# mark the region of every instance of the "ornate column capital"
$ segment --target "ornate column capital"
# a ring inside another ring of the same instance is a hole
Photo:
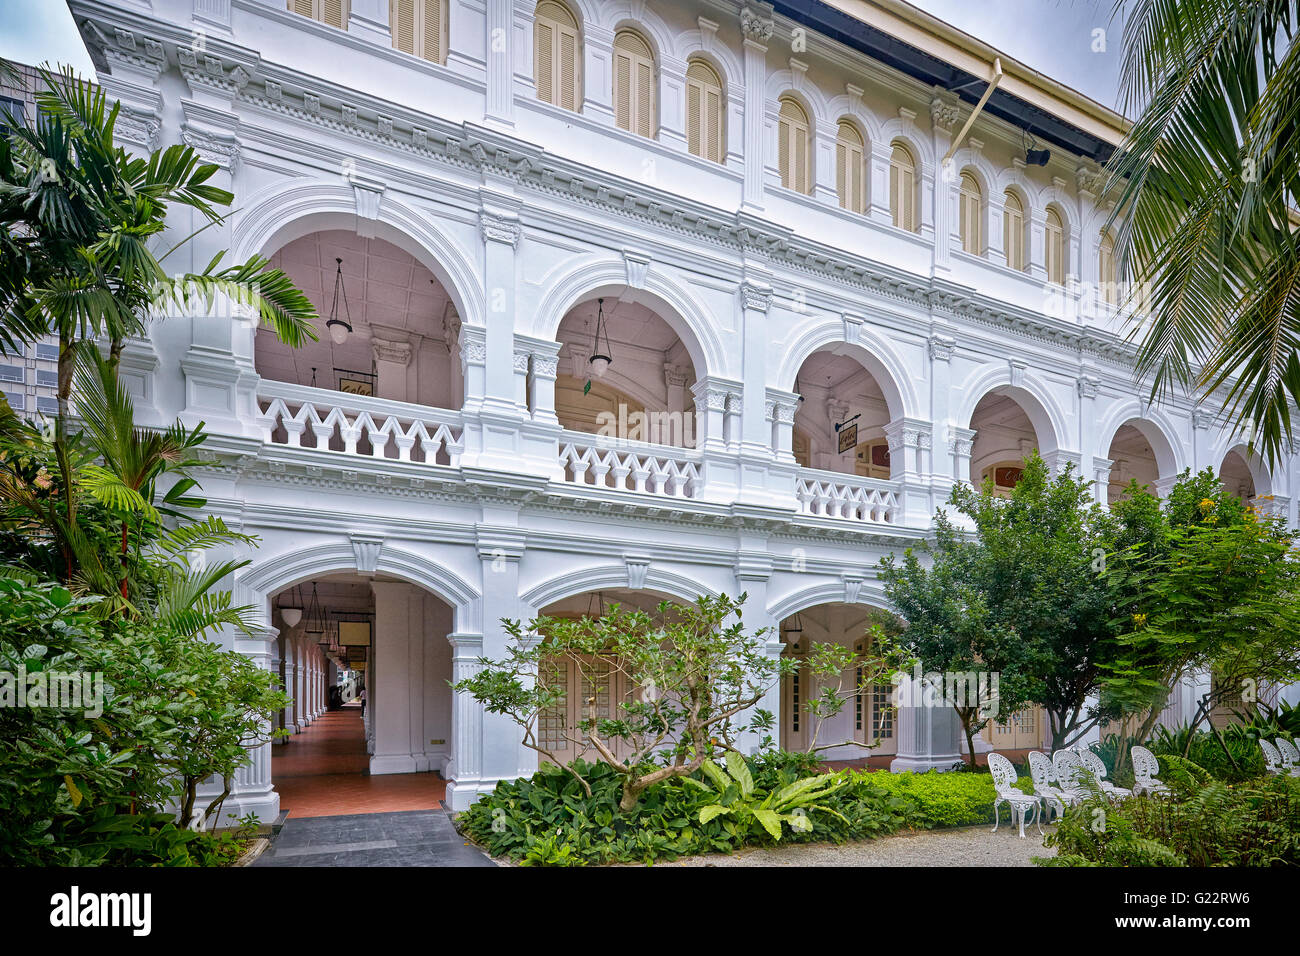
[[[1193,427],[1196,429],[1209,429],[1214,422],[1217,416],[1205,409],[1198,407],[1193,409],[1191,415]]]
[[[928,341],[929,353],[931,360],[949,362],[955,353],[956,338],[938,333],[931,335]]]
[[[498,242],[516,247],[521,237],[521,228],[518,220],[498,214],[482,211],[480,215],[480,231],[485,241]]]
[[[770,285],[747,279],[741,283],[739,289],[744,310],[753,310],[765,313],[769,310],[772,294],[772,289]]]
[[[949,425],[948,429],[947,444],[949,452],[958,457],[965,458],[970,457],[977,432],[973,429]]]
[[[371,337],[372,356],[376,362],[384,362],[398,364],[404,367],[409,365],[413,352],[412,343],[406,342],[394,341]]]
[[[932,445],[931,423],[923,420],[903,417],[890,422],[883,427],[891,454],[909,448],[931,449]]]
[[[1100,377],[1093,375],[1085,374],[1078,377],[1077,382],[1077,390],[1080,397],[1090,399],[1096,398],[1099,393],[1101,382]]]
[[[959,117],[960,112],[956,104],[940,96],[936,95],[931,101],[930,106],[931,119],[934,126],[946,132],[950,131]]]
[[[760,8],[746,5],[741,11],[741,26],[742,34],[746,42],[753,42],[764,44],[770,41],[774,33],[774,20]]]

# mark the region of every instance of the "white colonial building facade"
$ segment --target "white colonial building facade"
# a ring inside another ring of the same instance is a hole
[[[1055,469],[1073,463],[1105,499],[1135,478],[1163,490],[1184,469],[1216,468],[1239,492],[1295,516],[1294,468],[1269,473],[1210,412],[1180,398],[1148,408],[1108,290],[1115,270],[1097,201],[1098,166],[1123,133],[1118,116],[1012,61],[981,114],[965,128],[998,54],[905,4],[468,0],[69,0],[110,95],[122,102],[117,135],[128,149],[187,142],[221,168],[214,180],[234,193],[233,212],[171,255],[176,269],[202,269],[219,249],[236,262],[261,254],[286,271],[320,309],[320,340],[293,351],[235,310],[160,318],[123,360],[145,422],[206,422],[208,462],[199,476],[213,512],[261,542],[231,585],[262,623],[258,638],[230,637],[233,646],[281,673],[296,699],[283,724],[298,731],[324,710],[324,656],[282,613],[315,599],[336,619],[374,622],[366,663],[371,773],[441,772],[454,810],[537,763],[513,726],[448,686],[506,648],[502,619],[746,592],[748,624],[771,627],[770,654],[799,653],[809,639],[859,640],[871,609],[886,607],[875,569],[880,557],[921,540],[956,481],[1014,483],[1022,457],[1035,447]],[[888,721],[886,747],[900,768],[949,766],[963,746],[948,712],[905,708]],[[239,779],[231,812],[274,817],[279,805],[268,746]],[[801,740],[797,681],[770,695],[787,744]],[[1007,723],[992,731],[995,744],[1035,746],[1042,727]],[[849,739],[875,726],[870,697],[835,730]],[[180,214],[173,230],[179,239],[203,224]],[[1029,166],[1025,143],[1051,156]]]

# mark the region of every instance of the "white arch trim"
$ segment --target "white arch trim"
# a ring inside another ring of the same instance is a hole
[[[1177,440],[1177,428],[1167,415],[1157,409],[1144,406],[1136,399],[1130,399],[1111,408],[1098,429],[1099,440],[1096,453],[1099,457],[1110,459],[1109,449],[1119,429],[1128,423],[1137,428],[1148,441],[1156,458],[1159,478],[1170,478],[1182,473],[1190,464],[1186,459],[1183,443]]]
[[[861,581],[855,601],[846,601],[846,582],[838,579],[829,579],[792,592],[769,606],[768,615],[778,623],[793,615],[822,604],[849,603],[878,608],[893,613],[890,605],[879,582],[873,578]]]
[[[629,286],[627,268],[622,259],[600,259],[583,258],[561,274],[548,279],[548,290],[536,309],[532,334],[540,338],[555,340],[562,320],[574,306],[608,292],[650,308],[676,332],[692,358],[697,379],[709,376],[740,378],[730,374],[727,357],[712,320],[703,306],[694,296],[652,266],[647,271],[643,285],[639,288]]]
[[[234,220],[231,245],[234,261],[244,261],[256,254],[268,255],[299,237],[326,230],[356,231],[358,212],[355,191],[351,186],[320,182],[281,182],[247,196]],[[379,204],[379,218],[374,223],[375,234],[408,252],[435,275],[456,304],[463,323],[483,326],[486,314],[482,290],[473,259],[453,238],[433,226],[433,217],[420,213],[386,190]]]
[[[1250,471],[1255,490],[1255,497],[1265,497],[1274,493],[1272,476],[1262,457],[1250,449],[1248,442],[1235,435],[1217,448],[1213,466],[1215,475],[1220,477],[1225,459],[1229,454],[1236,452]]]
[[[521,604],[538,611],[566,598],[603,589],[630,588],[627,563],[618,563],[566,572],[543,581],[520,595]],[[720,593],[708,588],[688,576],[656,567],[652,563],[646,570],[645,582],[639,590],[658,592],[684,600],[693,601],[701,597],[718,597]]]
[[[262,559],[236,573],[235,587],[241,601],[254,604],[258,613],[266,614],[265,602],[272,594],[314,577],[343,572],[358,572],[355,550],[349,540],[338,543],[293,550]],[[379,552],[375,573],[395,577],[421,587],[448,603],[456,613],[456,629],[473,631],[479,623],[473,619],[481,596],[479,590],[461,576],[412,552],[385,544]]]
[[[955,421],[964,427],[972,427],[972,418],[977,404],[990,392],[997,391],[1016,400],[1033,425],[1040,451],[1044,454],[1061,448],[1063,439],[1070,434],[1064,412],[1052,398],[1044,382],[1035,375],[1026,371],[1018,385],[1012,384],[1010,367],[1005,365],[998,367],[986,367],[979,369],[963,383],[961,403],[954,417]]]
[[[823,317],[797,330],[782,348],[782,359],[776,379],[776,387],[785,391],[794,392],[796,378],[805,361],[813,354],[830,346],[841,345],[842,349],[831,349],[838,354],[845,354],[860,362],[872,375],[883,392],[892,420],[903,416],[921,417],[920,401],[915,388],[914,376],[905,362],[884,337],[879,335],[865,323],[858,327],[856,343],[846,341],[844,321],[838,317]]]

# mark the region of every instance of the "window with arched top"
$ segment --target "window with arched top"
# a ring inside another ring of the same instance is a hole
[[[534,71],[538,100],[576,112],[580,111],[581,95],[581,44],[577,20],[567,7],[555,0],[542,0],[536,7],[534,26]]]
[[[291,12],[308,17],[336,28],[346,30],[350,14],[348,0],[287,0],[287,9]]]
[[[1118,276],[1113,237],[1108,230],[1103,230],[1100,237],[1098,252],[1098,279],[1102,298],[1105,303],[1111,306],[1117,306],[1119,302],[1119,293]]]
[[[919,229],[917,210],[917,167],[911,152],[901,144],[895,144],[891,152],[889,185],[890,189],[889,203],[894,226],[913,232]]]
[[[810,194],[812,190],[810,136],[811,128],[807,113],[799,102],[792,97],[786,96],[779,100],[778,161],[782,186],[804,194]]]
[[[614,45],[613,96],[616,126],[645,138],[653,138],[655,134],[656,87],[656,69],[653,51],[645,39],[634,31],[624,29],[616,33]]]
[[[865,195],[866,176],[865,143],[863,136],[852,123],[842,119],[838,126],[836,149],[836,176],[838,197],[841,208],[860,214],[864,213],[866,208]]]
[[[960,237],[963,251],[975,255],[980,255],[983,249],[982,222],[982,208],[983,200],[981,187],[975,177],[969,173],[963,173],[961,177],[959,204],[959,223]]]
[[[1020,271],[1025,270],[1025,216],[1023,203],[1016,193],[1009,190],[1004,194],[1003,223],[1003,237],[1006,265],[1013,270]]]
[[[1065,284],[1065,231],[1063,219],[1055,208],[1049,207],[1046,211],[1044,237],[1044,262],[1048,281],[1059,284]]]
[[[447,45],[446,41],[447,21],[446,0],[389,0],[390,28],[393,47],[402,52],[414,55],[435,63],[445,63]]]
[[[704,60],[696,58],[689,62],[686,75],[686,124],[688,148],[690,153],[716,163],[722,163],[725,155],[725,101],[723,84],[716,70]]]

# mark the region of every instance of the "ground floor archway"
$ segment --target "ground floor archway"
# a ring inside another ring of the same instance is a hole
[[[279,793],[281,811],[297,817],[438,808],[445,796],[444,772],[451,758],[451,647],[447,640],[454,616],[450,605],[422,587],[391,577],[342,572],[323,575],[275,592],[269,599],[272,624],[279,630],[277,664],[286,690],[294,699],[279,718],[287,734],[272,748],[270,781]]]

